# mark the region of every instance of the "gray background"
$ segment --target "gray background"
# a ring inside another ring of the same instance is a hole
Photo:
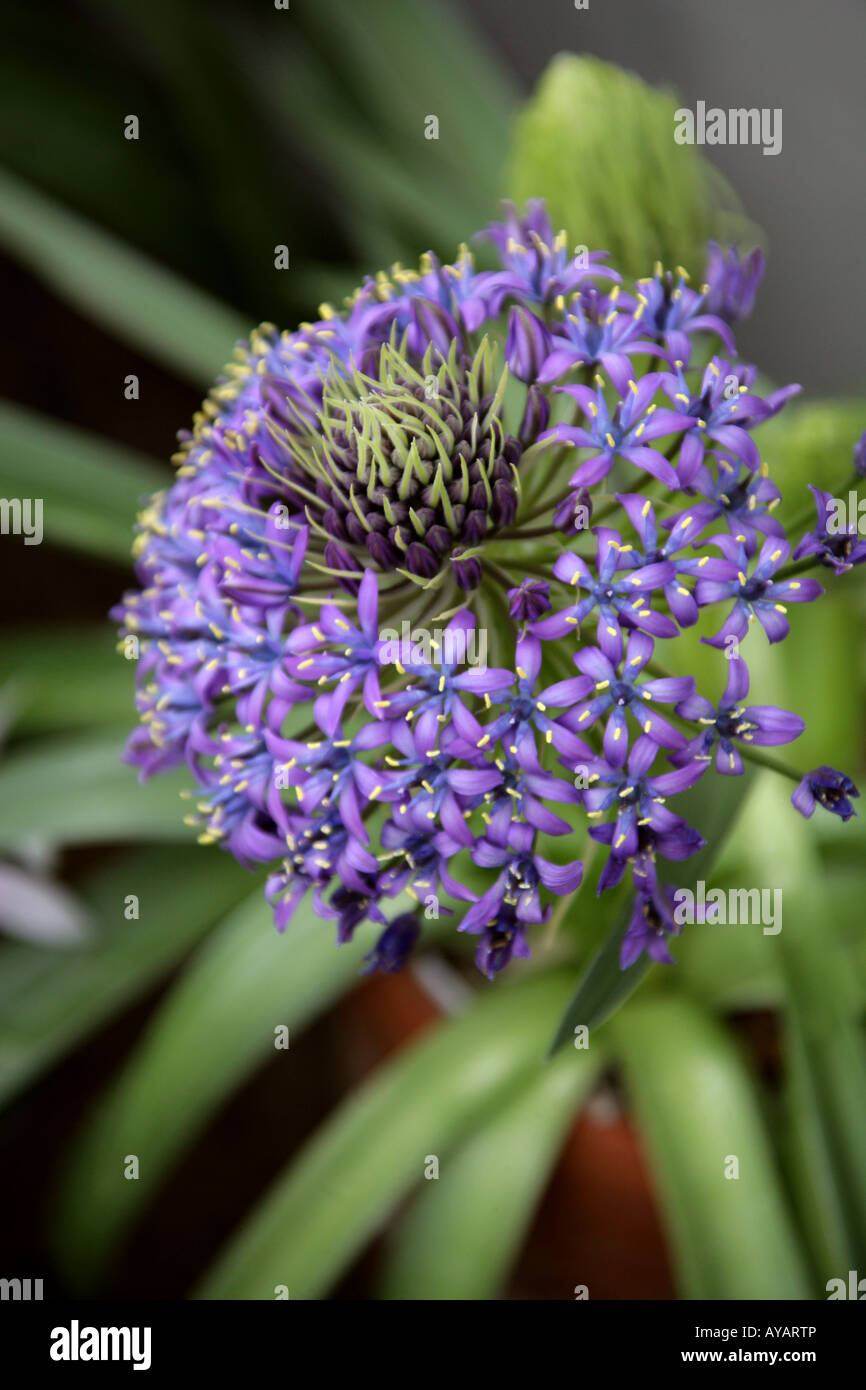
[[[701,98],[710,106],[783,108],[783,149],[776,157],[763,156],[760,147],[714,147],[708,154],[733,185],[750,217],[764,229],[770,263],[755,313],[737,334],[741,351],[777,381],[799,380],[812,392],[824,394],[860,393],[864,386],[864,337],[866,330],[866,4],[863,0],[591,0],[588,11],[575,11],[572,0],[471,0],[460,7],[471,12],[478,28],[529,89],[552,56],[562,50],[586,52],[627,67],[654,84],[675,86],[690,109]]]

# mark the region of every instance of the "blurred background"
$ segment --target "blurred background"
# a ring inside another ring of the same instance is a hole
[[[762,243],[770,260],[755,315],[737,331],[741,353],[772,383],[803,382],[804,396],[758,438],[793,520],[809,505],[806,482],[847,490],[853,443],[866,425],[863,385],[866,10],[855,0],[732,0],[723,7],[654,0],[435,3],[431,0],[292,0],[289,8],[231,0],[80,0],[44,8],[7,0],[0,21],[0,271],[3,305],[0,495],[45,498],[44,544],[0,537],[4,629],[0,647],[0,1100],[0,1178],[14,1198],[0,1234],[0,1276],[43,1277],[51,1295],[271,1297],[277,1271],[294,1297],[571,1297],[584,1285],[592,1298],[811,1297],[866,1258],[866,1085],[861,1032],[866,991],[864,838],[858,823],[801,823],[788,808],[788,784],[753,779],[712,881],[783,885],[788,916],[780,938],[704,932],[678,944],[676,972],[655,972],[605,1029],[592,1063],[538,1060],[602,928],[571,923],[561,977],[529,977],[491,1002],[448,943],[403,977],[358,983],[364,941],[339,956],[309,921],[296,941],[276,942],[258,885],[223,856],[190,843],[172,779],[140,789],[117,755],[133,718],[131,672],[116,652],[106,612],[130,579],[131,525],[140,497],[169,480],[172,446],[238,338],[263,319],[289,328],[395,259],[411,264],[428,247],[446,257],[496,215],[501,197],[547,196],[556,223],[634,276],[681,260],[699,278],[707,236]],[[753,673],[753,692],[807,716],[803,762],[863,771],[864,588],[856,571]],[[783,149],[775,158],[754,147],[684,149],[672,143],[672,109],[707,105],[783,108]],[[425,1154],[454,1154],[454,1180],[418,1184]],[[489,1059],[495,1085],[460,1065],[466,1055]],[[718,1168],[733,1153],[747,1176],[720,1185]],[[137,1182],[121,1175],[128,1154],[142,1161]],[[274,1048],[275,1025],[290,1028],[289,1051]],[[255,1214],[264,1210],[273,1238],[262,1244]],[[439,118],[439,140],[423,138],[428,115]],[[289,248],[289,269],[274,270],[279,245]]]

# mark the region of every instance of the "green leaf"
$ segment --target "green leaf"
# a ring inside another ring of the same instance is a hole
[[[681,1295],[690,1299],[806,1299],[811,1295],[804,1259],[789,1213],[751,1079],[729,1035],[694,1004],[670,994],[662,998],[634,1004],[610,1022],[611,1042],[621,1052],[628,1089],[647,1148],[671,1243]],[[725,1177],[733,1159],[737,1160],[739,1177]]]
[[[574,1037],[575,1028],[582,1026],[592,1029],[602,1024],[632,995],[647,974],[652,963],[645,953],[624,971],[620,966],[620,955],[623,939],[631,913],[630,907],[618,924],[608,935],[588,964],[572,997],[558,1025],[550,1046],[550,1056],[554,1055]]]
[[[86,843],[122,841],[135,838],[193,843],[193,831],[183,823],[185,809],[179,795],[192,783],[190,772],[184,768],[160,775],[144,785],[137,785],[135,770],[120,760],[127,729],[62,739],[41,740],[33,752],[28,748],[10,754],[0,765],[0,849],[13,850],[35,838],[67,846]]]
[[[0,687],[10,683],[16,703],[15,730],[17,734],[120,725],[126,719],[131,724],[134,717],[133,690],[134,663],[117,654],[115,635],[108,626],[80,627],[46,625],[15,629],[0,641]]]
[[[547,68],[534,95],[518,119],[507,183],[508,195],[521,204],[530,198],[545,197],[555,230],[565,227],[571,244],[610,251],[612,264],[627,276],[651,275],[656,259],[668,266],[683,264],[696,277],[703,273],[708,236],[737,240],[749,235],[740,218],[724,214],[723,207],[735,207],[733,195],[697,147],[677,144],[674,139],[676,100],[670,93],[653,89],[633,74],[594,58],[560,53]]]
[[[444,1024],[382,1068],[331,1117],[284,1176],[280,1178],[207,1275],[197,1295],[207,1299],[272,1298],[276,1285],[286,1285],[291,1298],[316,1298],[324,1293],[423,1173],[426,1154],[436,1154],[442,1163],[449,1151],[520,1078],[536,1075],[551,1017],[562,1005],[569,981],[558,973],[531,976],[520,984],[496,989],[462,1017]]]
[[[482,1129],[471,1135],[448,1162],[445,1179],[426,1183],[401,1223],[379,1296],[386,1299],[449,1300],[492,1300],[501,1294],[502,1286],[518,1252],[569,1125],[605,1059],[598,1047],[577,1055],[565,1053],[527,1080]]]
[[[218,916],[248,891],[249,879],[227,855],[171,848],[146,849],[117,859],[80,885],[80,895],[100,933],[77,949],[57,952],[18,943],[0,943],[0,1100],[7,1100],[94,1028],[145,989],[182,957]],[[134,893],[139,899],[139,920],[127,920],[124,915],[125,900]]]
[[[133,523],[143,498],[171,482],[171,473],[131,450],[5,402],[0,402],[0,491],[8,498],[42,498],[44,537],[57,544],[79,549],[129,566]]]
[[[845,1275],[848,1265],[840,1266],[852,1250],[856,1262],[866,1261],[866,1112],[866,1051],[860,1023],[861,1002],[834,915],[828,908],[822,863],[813,843],[812,827],[786,805],[784,819],[774,811],[772,783],[768,777],[753,808],[752,865],[756,879],[781,890],[783,907],[782,930],[775,938],[785,985],[785,1010],[790,1042],[790,1064],[786,1099],[794,1153],[794,1183],[822,1279]],[[852,835],[862,834],[856,822],[851,824]]]
[[[149,355],[197,385],[207,385],[230,357],[235,341],[246,336],[251,326],[229,309],[92,224],[60,206],[8,172],[0,170],[0,246],[84,314],[121,340]]]
[[[370,924],[349,944],[336,948],[333,924],[323,921],[309,901],[300,907],[282,935],[274,930],[271,914],[260,888],[231,915],[195,954],[149,1024],[147,1032],[107,1094],[99,1098],[89,1124],[70,1157],[53,1226],[62,1264],[75,1285],[88,1285],[109,1258],[122,1233],[162,1183],[175,1160],[223,1101],[274,1049],[276,1027],[287,1026],[292,1035],[356,981],[361,959],[378,932]],[[117,1164],[118,1145],[140,1156],[140,1177],[134,1184],[120,1180]],[[290,1047],[285,1062],[291,1069]]]

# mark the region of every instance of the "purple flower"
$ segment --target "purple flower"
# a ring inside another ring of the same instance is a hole
[[[518,639],[515,653],[516,657],[517,693],[505,701],[505,709],[483,728],[480,738],[475,736],[480,727],[471,714],[459,713],[454,722],[459,734],[479,749],[490,749],[501,739],[522,766],[529,771],[539,770],[535,736],[535,729],[559,751],[566,754],[575,747],[575,740],[559,722],[551,718],[549,710],[567,708],[584,697],[593,684],[589,678],[577,676],[558,681],[536,692],[535,687],[541,668],[542,654],[541,641],[533,634],[526,634]]]
[[[596,576],[592,572],[584,559],[570,552],[560,555],[554,563],[553,574],[557,579],[587,592],[574,603],[533,625],[533,633],[546,640],[558,638],[577,628],[597,608],[597,640],[605,656],[616,665],[620,662],[623,648],[622,627],[636,627],[657,637],[674,637],[678,630],[672,619],[650,608],[648,595],[671,582],[675,576],[675,568],[669,560],[618,573],[623,548],[621,534],[608,528],[597,527],[597,543]]]
[[[503,270],[481,274],[477,279],[494,316],[498,314],[505,299],[512,296],[525,303],[540,305],[549,304],[575,290],[589,277],[619,280],[615,271],[599,263],[607,252],[592,252],[585,258],[569,255],[567,239],[564,232],[555,235],[544,205],[540,200],[530,200],[522,217],[514,204],[506,204],[506,219],[494,224],[478,236],[493,242],[499,253]]]
[[[822,765],[804,776],[790,798],[794,807],[807,818],[811,817],[818,803],[845,822],[857,814],[852,805],[850,798],[859,798],[859,792],[851,779],[845,774],[826,765]]]
[[[378,628],[378,592],[376,571],[366,570],[357,597],[358,626],[352,623],[342,611],[330,604],[323,604],[318,620],[298,627],[289,635],[286,645],[289,656],[287,664],[289,672],[296,680],[321,682],[336,681],[335,689],[316,701],[316,719],[327,734],[332,736],[340,724],[346,705],[358,686],[362,685],[365,707],[374,718],[381,719],[384,711],[379,681],[383,647]]]
[[[594,693],[562,717],[562,722],[575,733],[582,735],[604,714],[608,715],[603,738],[604,755],[609,764],[620,767],[625,763],[628,747],[628,729],[626,710],[631,713],[642,732],[660,747],[670,750],[681,750],[687,745],[684,736],[651,706],[656,702],[675,704],[693,693],[696,684],[692,677],[654,679],[638,683],[637,678],[652,657],[654,645],[652,638],[637,630],[629,634],[621,673],[599,648],[583,647],[575,654],[574,660],[579,669],[595,682]]]
[[[853,461],[856,474],[860,477],[866,477],[866,430],[864,432],[854,446],[853,455]]]
[[[588,423],[584,426],[556,425],[541,436],[541,441],[566,442],[592,451],[592,456],[580,465],[569,481],[573,487],[588,487],[604,479],[611,470],[617,457],[623,458],[638,468],[648,472],[672,489],[679,487],[676,471],[664,456],[648,445],[648,441],[685,428],[685,423],[676,413],[650,404],[662,382],[663,373],[649,373],[637,382],[631,378],[622,399],[611,414],[601,384],[594,390],[586,386],[578,385],[555,388],[577,401]]]
[[[533,852],[534,831],[530,826],[514,824],[511,828],[507,845],[495,844],[486,839],[478,842],[471,857],[483,868],[500,868],[500,873],[494,883],[466,914],[458,930],[483,935],[475,958],[480,967],[491,979],[513,954],[529,956],[529,949],[525,936],[525,925],[542,923],[549,919],[551,908],[541,906],[541,888],[560,897],[576,891],[582,879],[583,865],[578,861],[565,866],[552,863]]]
[[[542,365],[548,357],[550,349],[550,332],[534,313],[522,306],[513,306],[510,310],[506,343],[506,358],[510,371],[521,381],[529,383],[537,380]]]
[[[815,528],[801,539],[794,553],[795,561],[813,554],[821,564],[834,570],[837,575],[843,573],[866,560],[866,539],[860,537],[856,516],[844,529],[837,525],[838,501],[829,493],[810,484],[810,490],[815,498],[818,519]]]
[[[756,293],[765,272],[765,258],[760,248],[755,248],[741,259],[737,247],[733,246],[724,251],[715,241],[710,241],[704,279],[707,285],[706,304],[709,313],[722,317],[729,325],[749,316],[753,307]]]
[[[789,632],[785,604],[813,601],[825,591],[815,580],[793,578],[785,580],[774,580],[774,576],[790,557],[790,546],[786,540],[771,536],[764,542],[751,575],[747,573],[749,558],[745,545],[729,536],[720,536],[714,542],[722,552],[729,577],[697,579],[696,598],[700,607],[734,598],[734,606],[719,632],[713,638],[701,638],[709,645],[720,648],[725,647],[731,636],[741,641],[748,630],[750,622],[757,618],[771,643],[783,640]]]
[[[523,579],[519,586],[508,590],[509,612],[511,618],[518,622],[536,622],[550,607],[550,586],[548,581],[527,578]]]
[[[608,372],[618,392],[622,395],[628,390],[628,381],[634,376],[634,368],[630,359],[632,354],[664,355],[663,349],[645,338],[641,331],[640,315],[633,301],[627,297],[620,303],[620,287],[616,284],[608,295],[603,295],[594,286],[586,286],[573,296],[564,320],[554,324],[549,354],[539,374],[539,380],[545,383],[555,381],[566,372],[579,365],[598,365]]]
[[[734,365],[723,358],[713,357],[704,371],[698,390],[693,394],[686,381],[682,363],[678,363],[675,374],[664,377],[661,385],[671,401],[675,415],[682,417],[679,428],[686,431],[680,446],[677,473],[681,487],[689,486],[703,462],[708,440],[712,440],[744,463],[752,471],[758,468],[760,461],[757,449],[742,421],[753,427],[772,412],[762,398],[750,393],[749,387],[755,374],[754,369]]]
[[[714,332],[718,334],[729,354],[733,356],[736,350],[733,338],[725,321],[715,313],[707,311],[706,294],[699,294],[687,287],[688,276],[682,268],[677,268],[676,277],[657,263],[653,277],[638,280],[636,286],[642,328],[646,335],[664,344],[671,360],[689,361],[691,349],[691,335],[701,332]]]
[[[791,742],[800,736],[806,725],[799,716],[774,706],[742,706],[749,689],[749,674],[745,659],[738,657],[730,660],[726,689],[716,709],[706,697],[696,693],[689,694],[675,709],[682,718],[704,725],[703,730],[682,751],[674,753],[671,760],[675,765],[683,766],[693,759],[709,761],[712,748],[716,743],[715,770],[721,774],[741,774],[743,770],[742,755],[733,740],[759,746],[775,746]]]
[[[734,537],[742,537],[749,549],[754,549],[758,531],[766,536],[784,536],[784,529],[771,513],[781,499],[781,492],[769,478],[763,464],[758,472],[752,472],[738,459],[735,463],[722,456],[712,456],[717,470],[714,476],[706,460],[693,474],[688,490],[701,497],[705,525],[718,518],[723,520]]]
[[[684,820],[665,805],[668,796],[684,791],[694,785],[704,773],[707,765],[694,761],[674,771],[648,776],[658,751],[658,745],[647,736],[641,735],[631,748],[625,768],[597,757],[588,764],[589,787],[584,793],[584,804],[589,818],[601,817],[614,808],[616,812],[614,833],[611,840],[611,853],[622,859],[631,858],[641,847],[641,829],[647,829],[656,837],[678,835],[688,831],[687,839],[694,834]]]
[[[672,913],[674,890],[668,887],[658,887],[651,891],[637,893],[630,922],[623,940],[620,956],[620,967],[624,970],[631,966],[645,951],[656,963],[675,964],[667,945],[667,936],[678,934],[679,928],[675,925]]]

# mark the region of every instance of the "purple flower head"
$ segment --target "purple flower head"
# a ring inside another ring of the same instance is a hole
[[[866,477],[866,430],[855,444],[853,451],[853,461],[856,474],[860,477]]]
[[[706,304],[709,313],[719,316],[731,325],[749,316],[752,310],[756,294],[765,270],[765,257],[760,248],[755,248],[741,258],[737,247],[733,246],[723,250],[716,242],[710,241],[708,251],[708,259],[704,275],[707,287]]]
[[[795,808],[807,818],[811,817],[817,804],[838,816],[845,822],[857,814],[851,803],[851,798],[859,798],[859,792],[851,779],[845,774],[825,764],[805,775],[792,795],[791,800]]]
[[[711,248],[707,286],[698,294],[659,266],[628,295],[600,252],[571,251],[537,201],[487,231],[500,265],[478,273],[465,246],[451,265],[428,253],[416,270],[395,265],[291,333],[266,324],[249,335],[180,440],[176,479],[143,507],[134,546],[136,585],[115,609],[124,657],[135,660],[138,725],[124,751],[143,779],[174,766],[188,768],[195,832],[248,866],[267,865],[266,895],[281,931],[299,909],[336,924],[337,942],[348,941],[365,919],[379,925],[365,968],[397,969],[416,945],[431,906],[477,937],[476,963],[488,977],[530,951],[531,933],[580,882],[586,837],[604,848],[599,894],[629,878],[638,897],[622,956],[668,959],[669,893],[656,866],[693,855],[704,837],[680,815],[678,798],[702,777],[738,771],[755,747],[791,742],[804,728],[796,713],[749,704],[745,663],[733,661],[722,700],[712,704],[689,673],[682,633],[721,603],[719,646],[738,640],[756,617],[775,643],[788,632],[786,608],[823,592],[804,572],[818,563],[840,572],[866,557],[859,535],[834,528],[829,495],[813,489],[820,517],[788,565],[790,546],[773,511],[781,496],[759,454],[760,428],[799,388],[756,394],[756,368],[739,362],[728,323],[749,311],[762,261]],[[823,767],[803,780],[794,801],[807,814],[817,801],[846,817],[856,790],[844,775]],[[650,475],[640,493],[623,491],[635,469]],[[672,676],[663,644],[681,639]],[[548,836],[566,862],[551,862]],[[863,440],[854,465],[866,471]],[[404,893],[420,910],[402,912]]]

